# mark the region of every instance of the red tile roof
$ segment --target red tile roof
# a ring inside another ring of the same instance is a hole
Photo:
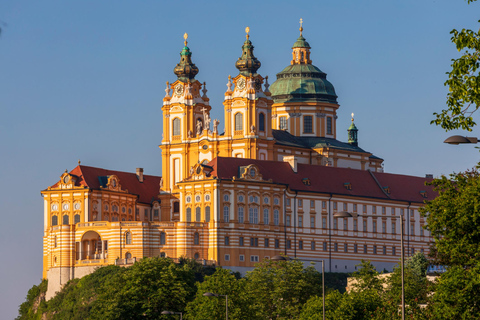
[[[303,164],[297,163],[297,173],[294,172],[288,162],[258,160],[239,158],[232,158],[216,157],[208,165],[214,167],[211,176],[223,179],[230,179],[234,176],[239,177],[239,167],[254,164],[259,168],[264,180],[272,179],[273,182],[288,185],[293,190],[307,192],[330,193],[341,195],[397,200],[421,203],[425,200],[433,199],[436,195],[430,186],[425,186],[425,182],[433,180],[419,177],[384,173],[371,172],[363,170]],[[310,181],[310,185],[306,185],[301,181],[307,177]],[[390,192],[387,196],[382,187],[388,187]],[[420,191],[426,191],[427,199],[422,195]],[[350,183],[351,189],[345,187],[345,183]]]
[[[76,186],[83,186],[91,189],[100,190],[101,183],[99,177],[115,175],[119,178],[119,182],[121,186],[122,190],[128,190],[129,194],[134,194],[139,196],[138,201],[142,203],[150,204],[154,200],[158,200],[160,177],[158,176],[144,175],[143,182],[140,183],[135,173],[130,173],[99,168],[79,165],[69,172],[71,174],[77,176]],[[58,183],[57,183],[51,187],[56,187]]]

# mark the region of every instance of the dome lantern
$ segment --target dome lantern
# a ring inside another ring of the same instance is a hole
[[[192,54],[190,50],[187,46],[187,41],[188,35],[186,32],[184,35],[184,47],[180,53],[181,59],[179,63],[174,67],[174,72],[177,76],[178,80],[185,82],[191,82],[191,80],[194,80],[196,74],[198,74],[199,70],[193,63],[191,59]]]
[[[235,65],[238,70],[239,70],[241,75],[248,77],[254,75],[261,65],[260,61],[254,56],[253,51],[254,47],[249,39],[249,34],[250,28],[246,26],[245,32],[246,30],[246,40],[242,47],[242,55],[237,61]]]

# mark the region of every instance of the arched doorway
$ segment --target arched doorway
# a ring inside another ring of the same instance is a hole
[[[91,260],[106,259],[108,250],[107,241],[103,241],[98,233],[94,231],[87,231],[82,237],[81,241],[77,245],[77,260]]]

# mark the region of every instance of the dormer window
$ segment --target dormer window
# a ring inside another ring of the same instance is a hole
[[[352,188],[352,186],[350,182],[346,182],[345,184],[344,182],[344,186],[347,190],[351,190]]]
[[[256,173],[256,172],[255,168],[251,168],[249,173],[252,178],[254,178]]]

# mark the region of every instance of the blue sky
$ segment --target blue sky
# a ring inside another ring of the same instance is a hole
[[[451,134],[429,124],[433,113],[444,108],[447,89],[443,86],[451,59],[460,55],[450,41],[450,31],[454,28],[478,29],[479,2],[468,5],[462,0],[414,1],[181,1],[24,1],[2,0],[0,4],[0,21],[4,23],[0,43],[0,185],[2,222],[0,226],[0,242],[4,261],[0,266],[3,281],[0,290],[0,310],[6,319],[14,318],[29,288],[40,281],[42,268],[43,203],[39,191],[56,182],[63,171],[75,167],[79,159],[86,165],[133,172],[136,167],[144,167],[146,174],[161,174],[161,109],[166,81],[174,81],[173,67],[178,62],[185,32],[189,32],[189,44],[194,62],[200,70],[196,78],[206,82],[214,117],[223,120],[222,100],[228,76],[239,74],[234,65],[241,53],[245,27],[249,25],[256,55],[262,64],[259,73],[273,81],[276,74],[289,64],[292,45],[298,36],[299,18],[304,19],[304,36],[311,45],[313,63],[326,73],[336,89],[340,106],[337,123],[337,138],[345,141],[352,111],[359,131],[359,146],[385,159],[385,172],[419,175],[431,173],[437,176],[474,167],[480,155],[473,146],[449,146],[441,142]],[[470,135],[479,136],[476,128]]]

